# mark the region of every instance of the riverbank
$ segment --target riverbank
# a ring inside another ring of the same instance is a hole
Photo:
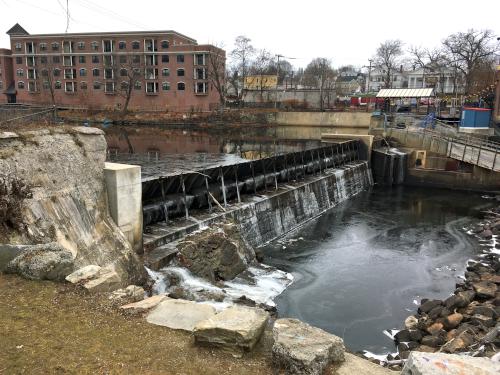
[[[499,352],[500,336],[500,244],[498,240],[500,233],[500,204],[495,207],[484,212],[484,219],[478,224],[467,230],[469,235],[477,236],[482,247],[482,253],[467,261],[467,267],[461,282],[456,283],[454,294],[445,299],[422,299],[417,314],[407,317],[404,329],[394,334],[394,338],[399,354],[395,359],[406,359],[411,350],[430,352],[460,353],[489,358]]]
[[[37,374],[84,374],[107,373],[152,374],[271,374],[270,350],[265,350],[266,340],[262,341],[253,351],[240,360],[219,350],[195,347],[191,334],[149,324],[141,317],[126,316],[120,313],[110,303],[106,295],[89,295],[68,284],[25,280],[17,276],[0,274],[0,331],[0,374],[24,373]]]

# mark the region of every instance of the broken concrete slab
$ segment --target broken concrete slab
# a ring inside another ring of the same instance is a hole
[[[150,323],[163,326],[174,329],[178,329],[192,332],[197,324],[216,315],[215,314],[215,310],[212,306],[191,301],[176,299],[168,299],[163,301],[153,310],[147,315],[146,320]]]
[[[75,284],[81,281],[97,278],[102,268],[100,266],[94,265],[88,265],[77,270],[72,273],[65,278],[68,282]]]
[[[345,346],[342,339],[334,335],[328,333],[318,328],[311,326],[296,319],[278,319],[275,323],[273,330],[273,336],[275,341],[272,349],[273,361],[277,367],[287,369],[287,374],[295,374],[320,375],[331,362],[338,361],[344,361]]]
[[[150,297],[137,302],[127,304],[120,307],[122,311],[132,314],[139,314],[151,309],[155,307],[160,303],[169,298],[165,295],[156,295],[151,297]]]
[[[500,373],[500,363],[491,360],[487,358],[478,357],[462,356],[454,354],[432,353],[412,352],[409,357],[402,371],[402,375],[450,375],[454,374],[481,375],[492,375]]]
[[[199,344],[215,346],[235,350],[235,352],[251,350],[259,340],[265,328],[269,318],[269,313],[262,309],[242,306],[233,306],[226,309],[209,319],[202,321],[195,326],[194,332],[195,342]]]
[[[114,268],[115,267],[105,267],[107,268],[102,268],[97,278],[91,280],[84,284],[84,288],[93,293],[110,292],[120,288],[122,281],[120,277]]]

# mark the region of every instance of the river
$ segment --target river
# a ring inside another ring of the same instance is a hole
[[[279,317],[295,317],[342,337],[347,347],[353,351],[367,350],[373,353],[382,354],[396,351],[392,340],[382,332],[387,329],[401,328],[405,318],[416,311],[416,302],[423,298],[444,298],[451,294],[458,277],[463,274],[467,260],[479,252],[478,242],[462,229],[478,220],[480,210],[490,203],[478,194],[434,189],[421,189],[406,187],[392,188],[374,188],[343,203],[287,238],[267,246],[264,250],[265,262],[293,274],[295,281],[276,300]]]

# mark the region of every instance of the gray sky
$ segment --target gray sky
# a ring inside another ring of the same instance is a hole
[[[331,59],[336,67],[346,64],[359,66],[366,65],[380,42],[389,39],[401,39],[407,48],[412,45],[430,47],[436,46],[449,34],[471,28],[480,29],[491,29],[500,37],[500,0],[469,1],[459,0],[436,0],[402,1],[391,0],[371,1],[361,0],[353,1],[313,0],[301,1],[253,0],[244,2],[235,0],[145,0],[141,1],[117,0],[68,0],[71,18],[68,32],[143,30],[161,30],[172,29],[194,38],[200,43],[223,43],[227,51],[231,50],[235,36],[245,35],[251,38],[254,46],[297,59],[289,62],[296,66],[305,66],[313,57],[326,57]],[[3,33],[18,21],[29,33],[63,33],[66,27],[65,0],[0,0],[0,32],[0,47],[9,47],[8,36]]]

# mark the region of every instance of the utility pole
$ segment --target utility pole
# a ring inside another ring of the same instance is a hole
[[[364,66],[367,67],[368,67],[368,74],[366,86],[365,91],[367,94],[369,91],[370,85],[370,81],[372,65],[373,60],[372,59],[368,59],[369,63],[369,66]]]
[[[287,57],[280,54],[278,54],[276,55],[277,59],[277,79],[275,87],[275,97],[274,108],[277,109],[278,95],[278,88],[279,80],[280,66],[279,61],[280,63],[280,57],[282,57],[288,59],[297,59],[293,57]]]

